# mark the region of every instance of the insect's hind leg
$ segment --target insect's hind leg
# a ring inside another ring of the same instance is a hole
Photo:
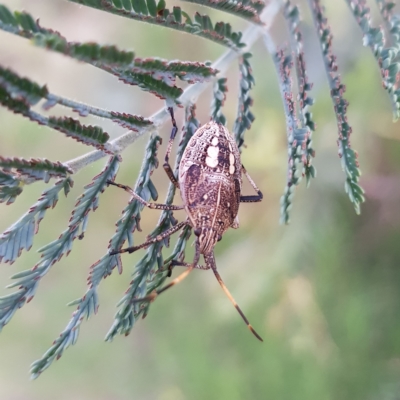
[[[217,270],[216,266],[214,252],[203,256],[207,265],[212,269],[217,280],[223,290],[240,315],[247,326],[252,333],[256,338],[262,342],[263,340],[260,335],[256,332],[236,302],[223,281]]]
[[[152,203],[148,202],[135,193],[133,189],[128,186],[116,183],[116,182],[109,180],[107,180],[107,184],[115,186],[122,189],[131,194],[131,196],[145,206],[151,209],[162,210],[180,210],[184,209],[184,206],[180,206],[172,205],[157,203]]]
[[[243,165],[242,166],[242,172],[246,177],[253,188],[257,194],[258,195],[252,195],[240,196],[240,202],[259,202],[263,199],[263,195],[262,193],[253,180]]]
[[[176,178],[174,174],[173,170],[169,163],[169,159],[171,152],[173,143],[177,132],[178,132],[178,128],[176,124],[176,119],[175,121],[173,107],[168,107],[168,110],[170,114],[173,127],[172,128],[169,141],[167,147],[165,158],[165,163],[164,161],[163,167],[167,175],[176,188],[179,189],[179,183]]]

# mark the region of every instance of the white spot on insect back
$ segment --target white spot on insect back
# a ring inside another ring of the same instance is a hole
[[[217,146],[218,142],[218,137],[215,136],[212,140],[211,144],[214,146]]]
[[[218,164],[218,159],[216,158],[206,157],[206,165],[212,168],[215,168]]]
[[[210,158],[217,159],[218,157],[219,150],[218,147],[210,146],[209,146],[207,150],[207,153]]]
[[[235,169],[234,165],[230,165],[229,169],[229,173],[232,174],[234,174],[235,170]]]
[[[230,165],[234,165],[235,161],[235,157],[234,157],[233,153],[230,153],[229,157]]]

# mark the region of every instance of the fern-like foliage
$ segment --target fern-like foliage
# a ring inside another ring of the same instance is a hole
[[[49,92],[46,86],[41,86],[37,83],[27,78],[23,78],[11,70],[0,66],[0,85],[4,90],[5,95],[10,99],[7,101],[18,100],[31,106],[36,105],[39,101],[44,100],[43,109],[48,110],[58,104],[71,108],[81,116],[94,115],[103,118],[110,119],[122,126],[133,130],[137,130],[141,128],[153,124],[148,119],[138,116],[111,111],[102,110],[98,108],[90,106],[68,99],[56,95]],[[108,137],[103,137],[103,141]]]
[[[226,98],[227,86],[226,84],[228,79],[224,78],[220,78],[215,82],[214,86],[213,95],[213,99],[211,107],[211,116],[213,120],[223,125],[227,124],[226,123],[226,118],[222,112],[222,108],[224,104]]]
[[[233,132],[237,143],[240,148],[244,142],[244,135],[245,131],[250,129],[251,125],[255,118],[250,109],[253,103],[253,99],[249,95],[251,89],[255,83],[251,67],[249,61],[251,57],[251,53],[245,53],[239,60],[239,65],[241,76],[239,83],[240,85],[237,117],[234,125]]]
[[[54,162],[44,159],[35,159],[27,160],[19,158],[4,158],[0,156],[0,168],[5,172],[11,172],[19,178],[24,177],[28,178],[30,180],[42,180],[47,183],[51,177],[65,178],[68,174],[73,172],[69,167],[59,162]]]
[[[68,0],[76,3],[85,5],[135,20],[141,21],[157,25],[200,36],[220,44],[237,50],[246,45],[241,41],[242,37],[242,32],[233,32],[230,24],[219,22],[214,25],[208,16],[197,13],[193,16],[193,21],[186,12],[182,11],[180,7],[174,7],[171,12],[166,6],[165,0],[161,0],[157,3],[153,0],[129,0],[125,1],[119,0]]]
[[[73,183],[72,178],[68,177],[67,178],[57,181],[53,187],[43,192],[37,202],[16,222],[4,231],[0,236],[0,261],[12,263],[20,256],[23,249],[29,250],[32,246],[34,234],[38,233],[40,221],[44,218],[45,213],[48,208],[54,208],[57,203],[59,192],[63,189],[65,196],[67,196]]]
[[[57,239],[40,249],[41,259],[32,269],[26,270],[12,276],[15,282],[9,285],[8,288],[18,287],[18,290],[6,296],[0,298],[0,329],[8,322],[17,310],[32,299],[42,278],[46,275],[54,264],[61,259],[63,255],[68,255],[72,248],[73,242],[78,236],[81,240],[87,227],[89,213],[97,208],[100,194],[105,190],[107,180],[114,179],[117,172],[120,160],[120,156],[112,156],[105,168],[99,175],[95,176],[90,184],[85,187],[85,191],[78,199],[69,221],[68,227]],[[20,249],[26,248],[27,250],[32,245],[34,218],[28,217],[17,226],[13,226],[2,235],[9,239],[12,234],[22,236],[20,243]],[[20,255],[20,250],[13,249],[10,255],[6,252],[5,254],[6,260],[12,261]],[[41,207],[38,217],[37,225],[43,217],[43,212],[46,208]],[[44,200],[43,195],[39,202]],[[55,199],[53,197],[53,208]],[[6,250],[8,246],[4,246]]]
[[[364,195],[364,191],[359,184],[359,178],[361,174],[357,157],[357,153],[351,148],[350,137],[352,130],[348,122],[347,113],[348,102],[344,98],[345,87],[342,83],[338,72],[338,66],[336,62],[336,58],[332,52],[332,41],[333,37],[325,16],[323,7],[320,0],[308,0],[312,9],[314,24],[318,34],[323,56],[326,73],[330,87],[332,100],[337,120],[339,135],[338,139],[339,153],[343,169],[346,175],[345,190],[354,206],[358,215],[360,212],[360,206],[365,200]]]
[[[22,182],[18,179],[12,175],[4,172],[0,170],[0,203],[6,202],[7,205],[13,203],[18,195],[22,193]]]
[[[315,157],[315,152],[312,146],[312,133],[316,127],[311,114],[309,107],[313,105],[314,99],[308,95],[313,86],[308,80],[305,56],[303,50],[303,45],[302,34],[300,28],[300,23],[301,19],[298,7],[289,0],[284,4],[284,15],[288,25],[290,36],[291,47],[294,54],[294,61],[296,73],[298,90],[298,103],[299,109],[298,118],[302,129],[309,129],[306,135],[305,152],[304,157],[301,158],[304,165],[304,171],[308,186],[311,178],[316,177],[316,170],[312,163],[312,158]]]
[[[109,137],[108,133],[103,132],[102,128],[95,126],[85,126],[78,121],[71,118],[65,117],[58,118],[54,117],[47,117],[32,110],[30,105],[20,91],[16,98],[14,98],[14,94],[9,92],[0,83],[0,104],[17,114],[20,114],[38,124],[47,126],[64,133],[67,136],[87,145],[93,146],[103,151],[107,151],[105,144],[108,141]]]
[[[40,26],[30,14],[17,12],[13,14],[4,6],[0,4],[0,29],[10,32],[23,37],[30,38],[35,45],[54,51],[95,66],[115,75],[126,83],[139,86],[143,90],[148,91],[163,99],[167,99],[178,102],[177,98],[182,94],[182,90],[173,84],[176,76],[191,83],[201,82],[215,75],[217,71],[206,64],[195,62],[182,62],[178,61],[170,62],[160,59],[135,59],[132,51],[119,50],[116,46],[101,46],[96,43],[87,43],[69,42],[59,33]],[[46,95],[46,88],[28,87],[30,94],[35,89],[42,98]],[[27,82],[21,82],[22,87],[27,86]]]
[[[311,160],[316,156],[311,142],[315,124],[309,109],[314,101],[310,96],[312,85],[309,80],[304,53],[298,4],[293,0],[285,0],[282,15],[288,26],[289,46],[276,45],[268,31],[273,18],[279,10],[278,0],[265,3],[259,0],[184,0],[197,5],[210,7],[245,20],[248,26],[243,35],[226,22],[213,23],[209,16],[196,12],[192,18],[178,6],[168,9],[164,0],[68,0],[75,3],[119,16],[203,37],[226,47],[226,52],[214,62],[167,60],[156,57],[140,58],[133,51],[96,43],[72,42],[54,30],[45,28],[27,12],[12,12],[0,3],[0,30],[28,39],[40,51],[49,50],[102,70],[129,85],[134,85],[164,100],[168,107],[186,106],[186,115],[177,154],[174,173],[177,178],[179,162],[188,142],[200,125],[195,115],[195,102],[210,80],[214,83],[210,115],[216,123],[227,124],[223,109],[228,91],[228,82],[225,74],[230,64],[237,59],[239,63],[239,99],[233,133],[238,146],[242,146],[254,119],[251,91],[256,83],[250,63],[251,57],[250,48],[259,36],[263,37],[275,64],[285,114],[288,155],[288,172],[285,191],[281,199],[281,221],[288,224],[296,186],[306,177],[307,183],[317,174]],[[30,250],[41,221],[50,208],[54,208],[62,190],[67,196],[73,183],[72,178],[80,169],[103,157],[109,157],[103,171],[96,175],[78,198],[66,228],[58,238],[40,249],[40,259],[34,267],[15,274],[8,288],[16,288],[14,292],[0,298],[0,329],[9,322],[16,311],[32,299],[41,281],[55,263],[70,252],[76,238],[83,239],[91,212],[97,208],[100,196],[110,182],[115,180],[121,160],[120,152],[142,135],[151,132],[143,157],[142,167],[133,190],[145,201],[157,200],[158,192],[150,176],[158,166],[158,149],[162,139],[155,130],[169,117],[165,108],[148,118],[115,110],[105,110],[57,95],[44,86],[0,64],[0,106],[35,122],[58,131],[92,148],[90,152],[76,159],[64,162],[21,158],[0,154],[0,203],[12,204],[27,185],[56,178],[55,185],[48,187],[23,216],[0,235],[0,262],[12,264],[23,252]],[[110,341],[118,334],[129,335],[135,322],[149,312],[148,295],[159,288],[168,278],[175,261],[184,262],[186,245],[192,230],[183,213],[179,222],[171,211],[162,211],[156,226],[149,236],[153,240],[132,272],[132,279],[118,306],[114,321],[105,338]],[[76,307],[68,324],[44,355],[31,366],[32,376],[37,377],[77,341],[82,320],[96,313],[99,305],[98,290],[100,283],[115,270],[123,271],[120,254],[109,253],[134,244],[134,232],[139,229],[143,204],[132,197],[116,224],[116,231],[102,257],[90,267],[86,294],[69,304]],[[307,0],[312,12],[315,32],[318,37],[337,121],[339,153],[346,176],[345,188],[358,213],[364,200],[363,191],[358,182],[360,174],[356,153],[350,146],[351,128],[347,119],[347,102],[344,98],[345,88],[341,81],[335,56],[332,52],[332,35],[321,0]],[[364,33],[364,43],[372,49],[381,70],[384,87],[391,96],[395,118],[399,116],[400,102],[398,53],[400,49],[400,19],[394,13],[394,3],[387,0],[376,0],[391,43],[386,46],[383,29],[371,27],[369,10],[365,0],[346,0]],[[90,115],[111,120],[129,130],[112,141],[100,126],[86,126],[78,119],[47,115],[57,105],[73,109],[81,118]],[[181,230],[174,249],[165,257],[170,239],[160,239],[161,233]],[[170,183],[165,203],[173,203],[176,187]]]
[[[54,359],[61,357],[64,350],[70,345],[75,343],[77,339],[81,322],[85,317],[88,318],[97,311],[98,298],[97,289],[101,281],[112,273],[116,266],[121,273],[122,271],[122,264],[120,255],[109,256],[108,251],[101,259],[91,266],[88,282],[89,287],[86,294],[69,305],[78,305],[69,323],[65,329],[41,359],[33,363],[31,370],[33,377],[36,377],[54,361]],[[132,234],[136,229],[140,229],[140,214],[144,206],[135,199],[131,199],[118,222],[116,232],[110,240],[109,245],[109,249],[120,249],[127,240],[130,246],[134,243]],[[150,177],[154,169],[158,166],[157,151],[161,140],[159,136],[155,135],[150,138],[145,152],[144,161],[140,174],[135,186],[135,192],[141,197],[147,201],[151,198],[156,199],[157,193]],[[103,173],[101,177],[101,187],[103,190],[108,180],[114,180],[117,171],[113,169],[113,174]],[[73,234],[77,235],[78,231],[75,229]],[[79,222],[78,214],[75,217]],[[69,243],[73,240],[71,235]]]
[[[285,54],[282,49],[275,54],[275,60],[281,81],[282,98],[285,110],[287,129],[288,151],[289,155],[287,185],[284,194],[281,199],[281,223],[287,224],[290,220],[289,216],[289,212],[292,206],[295,188],[299,183],[303,175],[304,164],[302,159],[304,155],[304,151],[307,140],[308,129],[299,127],[296,115],[296,104],[293,96],[292,85],[290,74],[293,64],[292,57]]]
[[[261,1],[250,1],[240,2],[229,0],[183,0],[185,1],[206,6],[238,16],[255,23],[260,24],[262,23],[260,19],[259,15],[265,6],[265,3]]]
[[[364,35],[364,45],[370,47],[379,65],[382,77],[382,84],[389,94],[393,105],[393,116],[396,121],[400,116],[400,89],[398,83],[400,79],[400,64],[396,59],[399,53],[400,49],[399,41],[400,25],[399,19],[392,16],[392,10],[395,3],[383,1],[378,1],[382,15],[383,15],[388,26],[390,33],[396,41],[394,45],[389,47],[385,47],[385,37],[383,29],[380,27],[374,28],[371,23],[370,9],[368,8],[365,0],[346,0],[352,12]]]

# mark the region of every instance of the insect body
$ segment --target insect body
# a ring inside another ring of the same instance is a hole
[[[165,287],[138,301],[151,301],[159,294],[182,280],[195,268],[202,269],[212,269],[219,283],[253,334],[262,341],[261,337],[257,334],[229,292],[217,270],[214,255],[214,247],[228,228],[238,228],[238,220],[237,216],[240,202],[257,202],[262,200],[262,194],[246,171],[241,163],[239,150],[233,138],[227,129],[222,125],[212,121],[199,128],[192,137],[183,153],[179,168],[177,180],[169,163],[169,157],[174,139],[178,129],[174,118],[173,109],[169,108],[173,125],[172,131],[165,158],[164,168],[171,181],[180,191],[183,202],[183,206],[149,203],[140,197],[129,187],[109,181],[108,183],[122,188],[143,204],[153,209],[174,210],[185,209],[188,217],[186,221],[177,224],[163,233],[138,246],[112,251],[110,255],[126,252],[132,252],[164,239],[187,225],[192,226],[197,237],[195,243],[195,257],[191,264],[175,261],[173,265],[179,265],[189,268]],[[243,174],[245,175],[258,195],[251,196],[241,196]],[[201,254],[204,258],[205,266],[198,265]]]
[[[201,254],[211,253],[217,241],[221,240],[223,233],[230,227],[238,227],[237,216],[240,201],[241,183],[241,173],[240,154],[235,142],[227,129],[221,125],[211,121],[197,130],[189,142],[183,154],[179,169],[179,180],[182,199],[191,224],[198,239]]]

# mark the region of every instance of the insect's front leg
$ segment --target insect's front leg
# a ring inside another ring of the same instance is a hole
[[[124,253],[126,252],[131,253],[155,243],[159,242],[167,238],[187,225],[187,221],[183,221],[168,229],[160,234],[156,236],[151,238],[145,242],[140,245],[126,248],[125,249],[113,250],[109,252],[110,255],[114,255]]]
[[[148,202],[135,193],[133,189],[128,186],[116,183],[114,181],[108,180],[107,179],[107,184],[115,186],[120,188],[131,194],[131,196],[137,200],[142,204],[147,207],[151,209],[162,210],[180,210],[184,209],[184,205],[180,206],[172,205],[157,203],[152,203]]]
[[[242,172],[246,177],[253,188],[257,193],[257,195],[252,195],[240,196],[240,202],[259,202],[263,199],[263,195],[262,193],[253,180],[248,173],[243,165],[242,166]]]

